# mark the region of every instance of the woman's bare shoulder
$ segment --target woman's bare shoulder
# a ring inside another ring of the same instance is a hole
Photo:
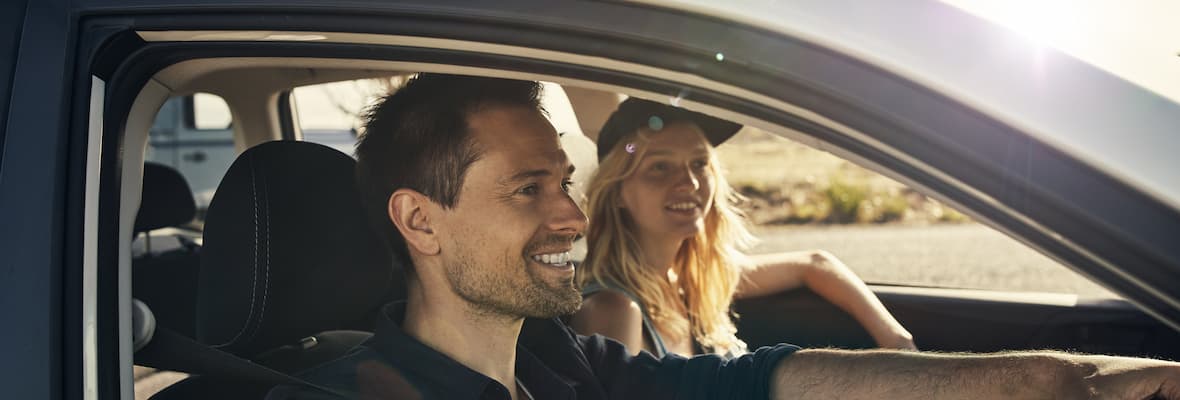
[[[641,335],[643,313],[639,305],[623,292],[611,289],[604,289],[585,297],[582,307],[573,317],[571,321],[571,327],[580,334],[598,334],[626,341],[627,337]]]
[[[636,317],[642,320],[642,309],[634,300],[621,291],[612,289],[604,289],[587,296],[584,299],[582,307],[578,314],[584,314],[611,316],[615,318],[626,317]]]

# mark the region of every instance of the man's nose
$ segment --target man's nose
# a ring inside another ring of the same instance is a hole
[[[588,221],[586,216],[570,195],[568,194],[559,198],[554,204],[549,225],[551,230],[557,232],[575,234],[580,234],[584,233],[587,227]]]

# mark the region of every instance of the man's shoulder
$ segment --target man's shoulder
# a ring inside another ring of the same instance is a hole
[[[418,399],[422,397],[419,392],[397,368],[391,365],[376,351],[366,346],[359,346],[340,358],[299,373],[295,376],[309,385],[283,385],[272,389],[268,395],[266,400],[321,400],[347,398],[352,399],[377,395],[373,398]]]

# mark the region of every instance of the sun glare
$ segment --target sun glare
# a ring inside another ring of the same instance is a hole
[[[1024,36],[1037,44],[1059,47],[1067,47],[1070,42],[1086,35],[1086,28],[1094,26],[1090,10],[1084,6],[1084,2],[1057,0],[1028,0],[1022,1],[1006,0],[984,1],[962,0],[945,0],[946,2],[1005,26]]]
[[[1095,0],[941,0],[946,3],[1010,29],[1039,46],[1055,48],[1180,103],[1180,24],[1175,23],[1175,16],[1180,15],[1180,2],[1172,0],[1133,0],[1117,1]]]

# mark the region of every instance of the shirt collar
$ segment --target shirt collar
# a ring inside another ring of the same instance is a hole
[[[419,341],[402,330],[399,323],[405,318],[405,302],[395,302],[385,306],[379,316],[375,335],[366,344],[385,357],[387,362],[405,373],[414,376],[419,385],[429,386],[428,390],[437,393],[443,398],[468,399],[485,399],[509,398],[506,388],[498,382],[469,368]],[[515,370],[517,377],[536,398],[572,399],[575,395],[573,389],[524,347],[518,344]]]

